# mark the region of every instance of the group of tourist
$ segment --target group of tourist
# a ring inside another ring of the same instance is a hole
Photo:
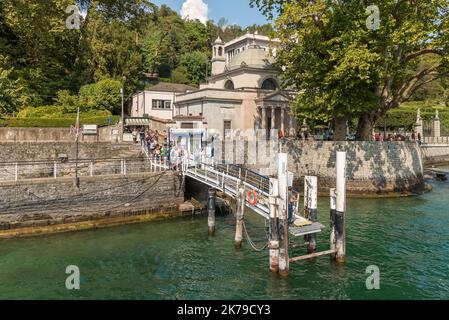
[[[141,146],[147,148],[148,155],[152,158],[159,160],[167,160],[167,145],[161,142],[160,133],[156,130],[149,129],[147,130],[143,127],[139,129],[135,128],[132,133],[134,143],[140,143]]]
[[[399,141],[397,142],[404,141],[416,141],[421,144],[421,135],[420,133],[416,134],[413,132],[409,135],[399,134],[401,133],[389,134],[383,134],[376,132],[374,135],[374,141],[382,142],[383,141]]]

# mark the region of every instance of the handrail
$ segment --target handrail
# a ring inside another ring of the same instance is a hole
[[[97,162],[118,161],[122,160],[133,161],[133,160],[138,161],[142,161],[142,158],[136,157],[124,157],[120,158],[88,158],[78,159],[78,161],[74,160],[61,161],[59,158],[57,159],[38,160],[34,161],[10,161],[0,162],[0,165],[15,165],[13,164],[26,165],[39,164],[54,163],[54,162],[66,164],[69,163],[77,163],[94,161]]]

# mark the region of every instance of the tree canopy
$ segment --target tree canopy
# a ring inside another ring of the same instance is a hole
[[[70,101],[86,103],[89,107],[117,112],[116,100],[120,98],[120,88],[122,84],[125,89],[125,101],[129,99],[136,90],[141,89],[150,81],[158,77],[197,85],[206,79],[206,69],[210,71],[207,61],[211,58],[212,45],[218,35],[227,41],[248,31],[236,25],[228,26],[219,26],[211,20],[204,24],[197,20],[183,20],[178,13],[164,5],[159,7],[147,0],[0,0],[0,115],[12,115],[27,107],[71,105]],[[67,28],[66,22],[70,17],[70,13],[66,13],[66,8],[74,3],[79,7],[81,14],[79,28]],[[89,94],[97,96],[107,95],[107,107],[96,98],[88,99]],[[260,26],[263,33],[268,27]],[[252,26],[254,30],[260,27]]]
[[[449,0],[416,1],[412,0],[377,0],[374,8],[371,2],[358,0],[294,0],[290,1],[278,0],[251,0],[252,5],[258,6],[266,15],[271,16],[276,12],[275,34],[281,41],[281,47],[278,53],[278,64],[285,70],[283,74],[286,86],[290,86],[301,92],[297,97],[295,111],[296,117],[325,121],[336,120],[336,130],[340,136],[346,132],[344,124],[349,120],[356,120],[358,124],[358,137],[365,140],[370,138],[373,124],[388,111],[407,101],[419,90],[431,83],[447,76],[449,69]],[[376,21],[375,12],[378,10],[380,20]],[[378,27],[373,27],[374,22],[378,22]]]

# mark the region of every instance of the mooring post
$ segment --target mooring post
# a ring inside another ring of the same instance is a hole
[[[318,189],[317,180],[317,176],[306,176],[305,179],[308,186],[308,193],[307,206],[309,214],[309,220],[313,223],[318,221],[317,216],[317,187]],[[307,248],[308,254],[312,253],[316,251],[316,233],[308,235],[309,243]]]
[[[345,261],[346,248],[345,237],[345,215],[346,203],[345,205],[346,197],[346,152],[337,152],[336,167],[337,172],[336,183],[337,188],[336,193],[336,227],[336,261],[342,263]]]
[[[236,221],[235,245],[235,249],[240,249],[242,245],[243,235],[244,212],[245,208],[245,190],[243,185],[241,185],[239,189],[239,195],[237,199]]]
[[[330,189],[330,249],[332,250],[336,250],[336,190],[337,189],[334,188]],[[332,257],[335,258],[335,254],[332,254]]]
[[[208,235],[210,236],[214,236],[215,232],[215,216],[216,200],[215,198],[216,194],[216,190],[212,188],[208,190]]]
[[[279,194],[278,183],[277,179],[270,178],[270,194],[269,198],[270,210],[269,233],[269,255],[270,271],[275,272],[279,272],[279,234],[277,212],[278,200]]]
[[[282,276],[287,276],[289,271],[289,262],[288,247],[289,243],[288,232],[288,207],[287,203],[288,187],[287,155],[286,153],[285,153],[278,153],[278,180],[279,194],[280,202],[278,207],[279,227],[279,274]]]

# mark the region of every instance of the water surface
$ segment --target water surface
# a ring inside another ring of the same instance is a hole
[[[327,257],[292,264],[289,277],[282,280],[268,271],[268,251],[255,252],[245,243],[241,252],[233,248],[234,220],[231,216],[218,218],[216,237],[207,238],[207,217],[124,226],[107,229],[34,238],[0,241],[0,299],[61,299],[65,298],[102,299],[434,299],[449,299],[449,183],[433,183],[434,191],[421,196],[396,199],[348,199],[347,218],[347,263],[343,266],[334,265]],[[248,230],[256,243],[260,246],[265,238],[265,222],[254,213],[246,212]],[[68,291],[65,287],[65,270],[68,265],[77,265],[81,272],[81,291]],[[318,238],[320,250],[328,250],[328,199],[319,199],[319,219],[327,228]],[[377,264],[381,273],[380,290],[367,290],[365,284],[367,276],[366,267]],[[295,249],[290,256],[303,254],[305,249]]]

